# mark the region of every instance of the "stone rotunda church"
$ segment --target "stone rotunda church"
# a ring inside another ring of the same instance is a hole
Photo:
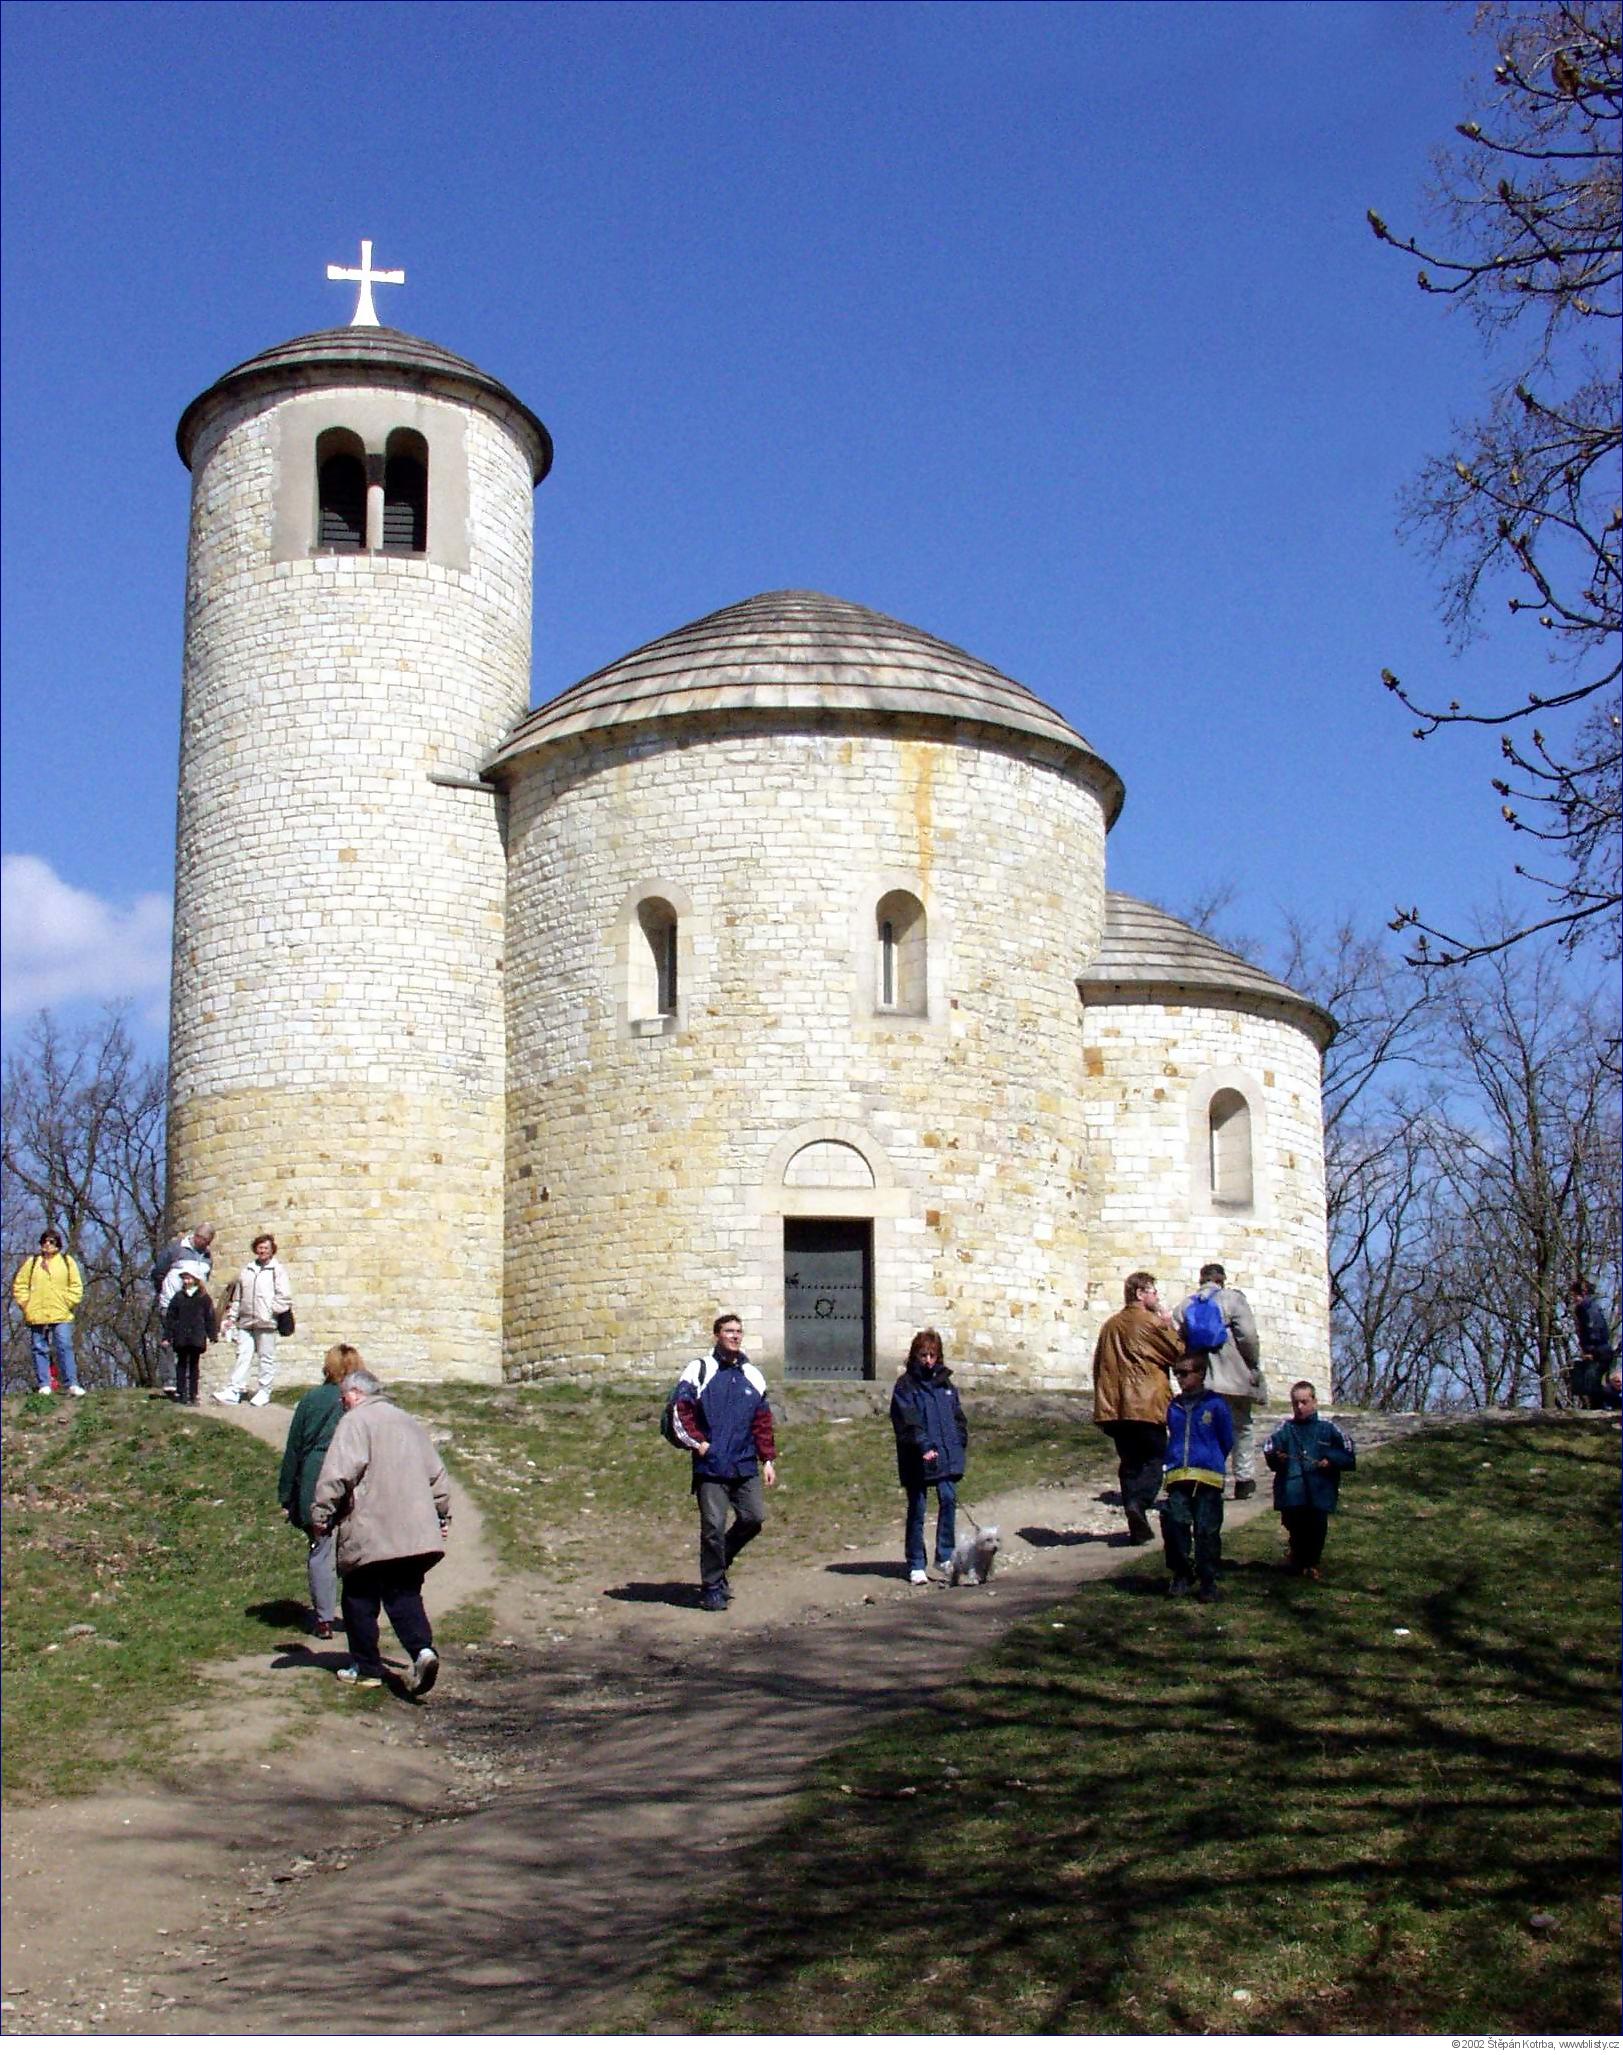
[[[1272,1383],[1329,1371],[1320,1059],[1335,1024],[1309,1001],[1154,907],[1106,889],[1106,834],[1124,802],[1120,776],[1058,713],[982,660],[875,611],[809,591],[769,592],[705,615],[530,708],[532,496],[553,458],[548,430],[512,392],[468,361],[374,320],[285,342],[228,372],[184,411],[177,444],[194,477],[186,602],[169,1121],[171,1222],[216,1221],[229,1265],[267,1227],[296,1277],[300,1329],[285,1359],[308,1376],[331,1341],[354,1340],[387,1377],[444,1380],[673,1372],[722,1307],[742,1313],[752,1352],[774,1378],[888,1378],[916,1328],[936,1325],[971,1381],[1083,1387],[1098,1327],[1140,1265],[1178,1289],[1218,1257],[1258,1308]]]

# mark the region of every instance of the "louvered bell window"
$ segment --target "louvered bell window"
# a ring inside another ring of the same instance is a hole
[[[330,456],[321,463],[319,471],[319,512],[317,548],[358,553],[365,547],[366,483],[364,460],[346,452]]]
[[[387,553],[420,553],[426,550],[427,464],[416,454],[392,453],[387,456],[385,472],[382,547]]]

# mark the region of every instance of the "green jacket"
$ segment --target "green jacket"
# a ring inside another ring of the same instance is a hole
[[[301,1398],[291,1421],[282,1463],[278,1489],[279,1502],[301,1527],[309,1527],[311,1501],[324,1459],[343,1410],[338,1385],[325,1382]]]

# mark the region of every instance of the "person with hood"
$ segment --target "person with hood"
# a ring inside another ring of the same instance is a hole
[[[28,1327],[33,1367],[39,1392],[51,1394],[53,1361],[71,1396],[86,1395],[77,1371],[73,1340],[73,1318],[84,1291],[82,1273],[72,1257],[66,1253],[62,1235],[49,1226],[39,1235],[38,1252],[20,1266],[13,1281],[13,1296]]]
[[[278,1499],[290,1523],[304,1531],[309,1544],[307,1572],[317,1638],[331,1639],[340,1616],[334,1533],[317,1535],[312,1527],[311,1504],[324,1459],[343,1412],[340,1388],[344,1376],[366,1367],[360,1351],[349,1345],[335,1345],[325,1353],[322,1383],[301,1397],[289,1427],[278,1484]]]
[[[193,1406],[198,1404],[200,1360],[210,1343],[218,1339],[219,1327],[215,1306],[205,1284],[202,1264],[184,1259],[175,1266],[178,1286],[163,1315],[163,1336],[174,1355],[176,1403]]]
[[[737,1314],[723,1313],[713,1323],[713,1348],[685,1365],[674,1395],[674,1423],[679,1443],[692,1453],[692,1491],[698,1501],[700,1518],[700,1608],[709,1611],[724,1611],[732,1596],[728,1573],[734,1559],[760,1532],[766,1518],[762,1485],[776,1485],[774,1424],[763,1376],[743,1351],[743,1325]]]
[[[1207,1388],[1208,1355],[1190,1352],[1173,1366],[1179,1392],[1171,1401],[1166,1420],[1168,1443],[1164,1459],[1165,1500],[1161,1517],[1164,1552],[1170,1576],[1168,1596],[1182,1597],[1194,1590],[1200,1602],[1213,1602],[1218,1598],[1217,1577],[1221,1561],[1224,1470],[1235,1439],[1234,1421],[1225,1397]]]
[[[1277,1427],[1264,1446],[1264,1461],[1274,1475],[1274,1506],[1279,1511],[1289,1542],[1287,1566],[1292,1573],[1318,1582],[1330,1514],[1336,1509],[1341,1474],[1354,1468],[1357,1454],[1349,1437],[1336,1425],[1318,1414],[1315,1386],[1304,1380],[1290,1387],[1291,1418]]]
[[[411,1661],[409,1691],[419,1697],[433,1686],[440,1664],[421,1593],[426,1574],[443,1556],[452,1515],[444,1464],[422,1424],[385,1399],[378,1377],[363,1367],[345,1372],[338,1389],[343,1415],[328,1446],[309,1504],[309,1527],[315,1538],[335,1533],[337,1566],[342,1583],[341,1607],[352,1662],[337,1673],[341,1681],[373,1689],[382,1683],[378,1622],[380,1606]]]
[[[968,1438],[967,1422],[944,1355],[942,1339],[937,1330],[926,1329],[913,1336],[906,1367],[893,1388],[889,1414],[895,1435],[899,1478],[907,1497],[904,1553],[910,1582],[918,1586],[927,1582],[925,1531],[928,1495],[932,1485],[937,1493],[935,1560],[938,1572],[949,1572],[956,1541],[956,1488],[964,1473]]]

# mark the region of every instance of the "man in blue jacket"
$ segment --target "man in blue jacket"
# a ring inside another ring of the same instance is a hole
[[[775,1485],[775,1438],[764,1378],[742,1350],[743,1328],[737,1314],[721,1314],[713,1324],[713,1349],[686,1365],[675,1393],[674,1419],[679,1441],[692,1452],[692,1489],[700,1504],[700,1606],[709,1611],[723,1611],[732,1598],[728,1570],[739,1552],[761,1531],[765,1518],[762,1484]]]
[[[1170,1402],[1167,1418],[1168,1445],[1164,1459],[1165,1502],[1161,1517],[1163,1542],[1170,1579],[1167,1595],[1180,1598],[1195,1588],[1200,1602],[1212,1603],[1218,1596],[1216,1578],[1220,1566],[1225,1466],[1233,1448],[1235,1428],[1226,1398],[1206,1388],[1206,1356],[1185,1355],[1173,1367],[1180,1392]]]
[[[1276,1429],[1264,1446],[1264,1460],[1274,1475],[1274,1501],[1289,1539],[1288,1569],[1317,1582],[1330,1513],[1336,1509],[1341,1473],[1355,1468],[1356,1456],[1352,1442],[1338,1426],[1318,1415],[1315,1387],[1304,1380],[1292,1386],[1290,1394],[1292,1417]]]

